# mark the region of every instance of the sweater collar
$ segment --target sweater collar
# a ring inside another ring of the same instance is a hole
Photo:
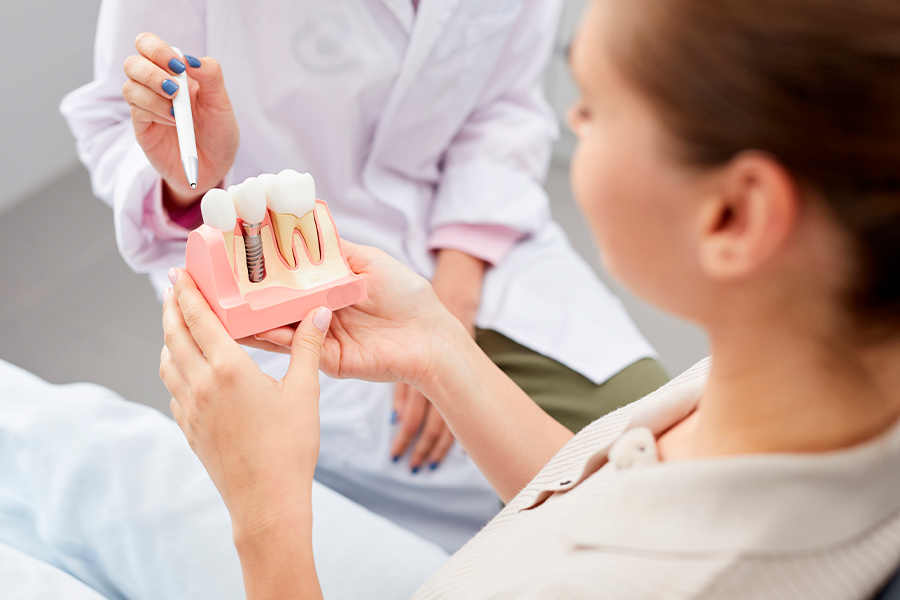
[[[900,422],[880,437],[845,450],[810,454],[759,454],[645,464],[639,462],[622,470],[605,462],[610,450],[620,439],[598,450],[587,461],[578,481],[582,482],[593,475],[618,477],[610,502],[602,511],[617,517],[613,520],[599,514],[571,537],[576,546],[616,546],[666,552],[689,553],[744,551],[767,553],[791,553],[825,548],[846,542],[900,514]],[[708,374],[708,362],[662,390],[658,396],[636,408],[624,431],[645,426],[656,436],[684,418],[695,407]]]

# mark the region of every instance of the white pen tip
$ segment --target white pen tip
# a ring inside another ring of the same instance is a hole
[[[191,189],[196,189],[197,185],[196,183],[192,183],[189,185],[193,188]]]

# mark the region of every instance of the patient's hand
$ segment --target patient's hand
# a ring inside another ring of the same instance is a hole
[[[309,313],[294,334],[289,371],[282,380],[276,381],[262,372],[247,354],[232,340],[187,273],[179,269],[174,291],[168,295],[163,307],[165,342],[161,357],[160,375],[172,395],[171,408],[173,415],[225,501],[237,531],[255,530],[293,510],[299,498],[309,497],[319,447],[318,386],[319,354],[331,316],[329,309],[321,308]]]
[[[364,278],[369,299],[336,312],[322,351],[321,369],[331,377],[396,382],[417,386],[429,377],[436,361],[437,346],[442,338],[441,333],[449,329],[461,329],[462,325],[443,306],[437,298],[429,282],[380,250],[343,241],[343,249],[352,270]],[[293,334],[293,327],[282,327],[240,341],[244,344],[269,350],[288,353]]]

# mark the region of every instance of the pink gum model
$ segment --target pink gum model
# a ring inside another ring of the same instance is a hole
[[[322,237],[319,206],[323,207],[335,235],[340,256],[349,274],[312,288],[300,290],[274,284],[249,291],[242,297],[237,276],[241,271],[229,259],[222,231],[205,224],[190,233],[187,244],[186,269],[233,339],[238,339],[299,321],[312,309],[322,306],[335,310],[346,307],[366,299],[367,295],[362,277],[353,273],[344,255],[333,219],[324,201],[318,199],[315,215],[320,241]],[[261,225],[262,235],[269,237],[277,250],[269,211]],[[267,265],[273,260],[280,260],[286,269],[290,268],[276,249],[277,258],[266,255]],[[240,227],[235,225],[235,249],[241,234]],[[324,264],[326,247],[319,243],[323,254],[320,264]],[[297,248],[298,259],[302,259],[305,249]],[[254,285],[265,286],[266,280]]]

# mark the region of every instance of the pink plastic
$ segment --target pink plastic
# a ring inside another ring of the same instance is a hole
[[[366,299],[367,295],[362,277],[352,273],[341,248],[341,258],[350,274],[310,289],[300,290],[274,285],[247,292],[246,296],[241,295],[236,272],[228,257],[224,237],[221,231],[204,224],[190,233],[187,244],[186,269],[231,336],[237,339],[299,321],[312,309],[323,306],[335,311]],[[272,244],[276,247],[271,221],[268,214],[262,224],[263,234],[271,237]],[[317,199],[317,205],[323,206],[336,234],[333,220],[325,202]],[[321,239],[322,229],[316,209],[317,228]],[[240,230],[236,228],[234,237],[239,238]],[[267,255],[265,260],[270,261],[274,258]],[[279,254],[277,258],[287,267]]]

